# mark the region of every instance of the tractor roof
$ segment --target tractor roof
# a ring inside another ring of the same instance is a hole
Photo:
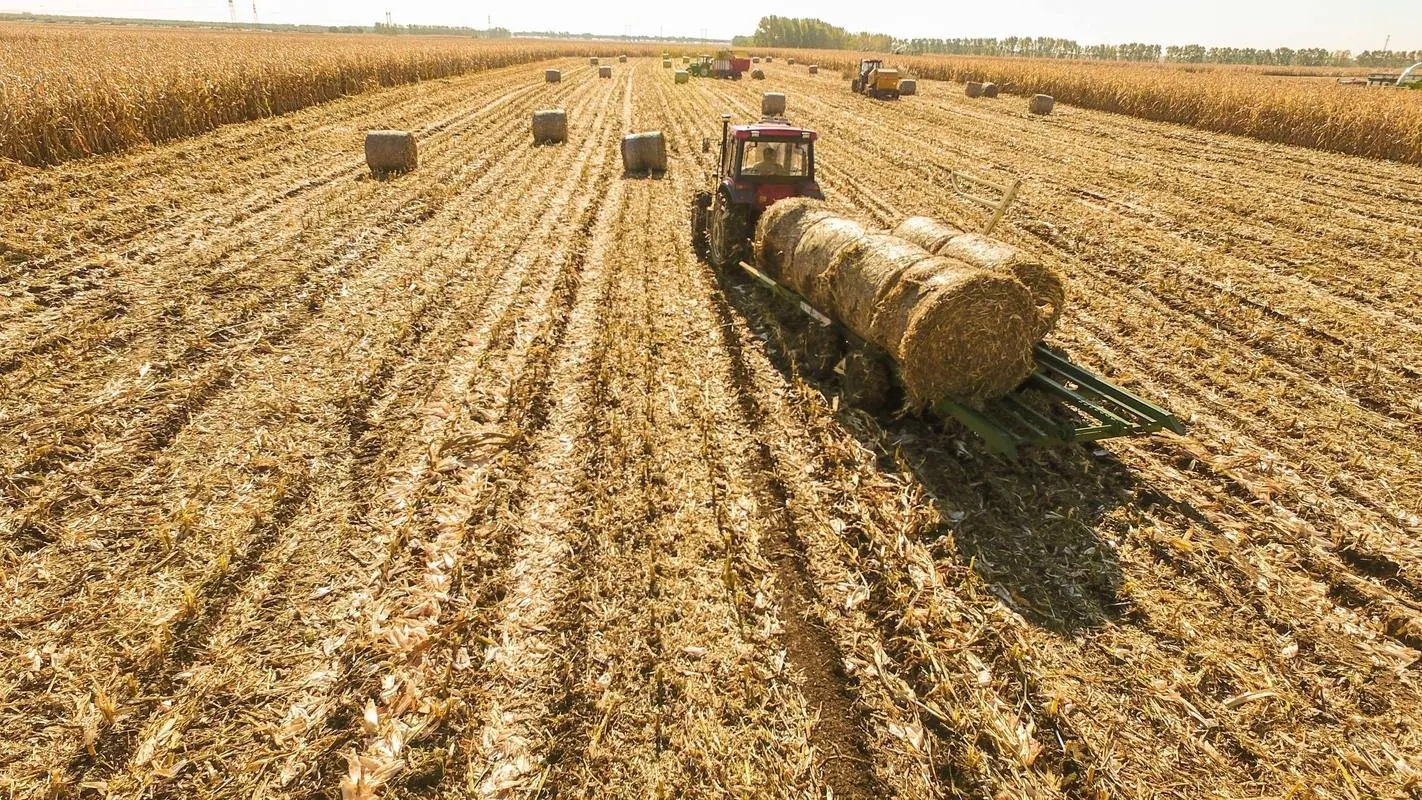
[[[815,131],[791,125],[788,121],[778,120],[767,120],[757,123],[732,126],[731,133],[734,138],[743,140],[765,138],[800,138],[812,141],[816,139],[817,135]]]

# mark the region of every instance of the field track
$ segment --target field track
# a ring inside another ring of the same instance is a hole
[[[379,91],[149,149],[16,174],[0,190],[0,532],[0,797],[610,797],[995,798],[1402,797],[1422,794],[1422,243],[1422,168],[1285,147],[1067,107],[1033,119],[1020,98],[969,101],[955,85],[921,81],[921,95],[888,105],[853,96],[837,77],[771,63],[767,81],[673,83],[657,59],[633,59],[604,81],[582,60],[565,60],[563,83],[543,84],[541,63]],[[807,380],[792,351],[805,326],[750,283],[717,275],[692,257],[686,206],[708,177],[721,112],[749,119],[763,89],[787,90],[792,120],[819,129],[819,178],[833,204],[885,227],[918,212],[977,226],[983,216],[945,188],[950,168],[1025,181],[1001,235],[1061,265],[1070,280],[1068,310],[1052,340],[1079,362],[1168,406],[1189,422],[1190,434],[1028,455],[1017,465],[989,455],[964,431],[839,408],[836,382]],[[374,126],[418,131],[421,169],[385,182],[366,175],[359,137]],[[624,131],[665,130],[673,168],[657,180],[623,177],[616,146]],[[531,146],[530,112],[559,104],[571,111],[566,145]]]

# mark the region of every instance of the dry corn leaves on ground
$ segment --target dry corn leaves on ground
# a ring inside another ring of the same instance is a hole
[[[1072,298],[1052,340],[1078,361],[1174,408],[1192,434],[1033,454],[1016,466],[984,454],[969,435],[913,420],[877,420],[838,406],[835,380],[806,380],[790,350],[805,328],[753,285],[721,280],[691,257],[686,207],[710,167],[699,146],[725,112],[751,117],[761,86],[699,80],[679,87],[655,59],[635,59],[601,81],[583,59],[566,59],[563,83],[543,84],[541,63],[386,90],[141,151],[14,175],[0,185],[6,221],[0,301],[0,796],[121,797],[1108,797],[1402,797],[1419,790],[1419,494],[1422,170],[1060,107],[1049,119],[961,98],[955,86],[924,81],[915,99],[878,104],[774,62],[765,85],[789,91],[792,119],[820,130],[820,177],[834,205],[886,227],[915,212],[973,225],[979,213],[941,188],[953,166],[1028,179],[1003,236],[1063,268]],[[379,126],[419,132],[421,169],[384,183],[366,178],[359,134]],[[625,130],[666,130],[673,166],[661,180],[623,179],[615,145]],[[530,113],[554,104],[571,110],[567,145],[531,147]]]

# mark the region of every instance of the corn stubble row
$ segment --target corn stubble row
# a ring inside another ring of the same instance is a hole
[[[57,29],[34,25],[0,25],[0,157],[34,167],[194,135],[226,124],[270,117],[366,90],[587,52],[587,44],[436,37],[381,37],[370,35],[291,34],[174,30]]]

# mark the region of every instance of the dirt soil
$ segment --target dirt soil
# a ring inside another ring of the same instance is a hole
[[[1020,798],[1395,797],[1422,796],[1422,236],[1422,168],[1279,146],[1067,107],[1033,118],[1020,98],[968,100],[957,86],[920,80],[920,95],[886,103],[855,96],[833,75],[770,63],[765,81],[674,83],[657,58],[615,65],[612,81],[570,58],[560,84],[544,84],[541,64],[380,91],[150,149],[13,174],[0,185],[0,795],[4,796],[200,798],[533,797]],[[709,182],[721,112],[749,120],[763,90],[786,90],[791,120],[819,130],[818,175],[831,203],[880,227],[921,212],[978,228],[988,216],[950,190],[952,168],[1024,183],[1000,236],[1056,264],[1070,280],[1067,312],[1049,342],[1086,367],[1176,411],[1190,432],[999,458],[963,429],[919,417],[870,416],[841,402],[839,380],[798,355],[807,324],[754,284],[698,263],[689,242],[688,203]],[[369,128],[409,128],[420,136],[421,168],[387,181],[368,177],[360,137]],[[616,145],[625,131],[664,130],[672,168],[660,178],[624,177]],[[530,114],[551,105],[569,109],[568,143],[533,146]]]

